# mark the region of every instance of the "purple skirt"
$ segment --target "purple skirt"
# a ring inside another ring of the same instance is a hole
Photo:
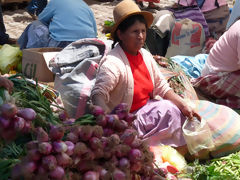
[[[184,146],[186,143],[184,139],[182,130],[182,126],[186,118],[181,112],[176,105],[174,105],[171,101],[167,100],[150,100],[147,104],[134,113],[137,115],[137,119],[134,121],[133,125],[137,130],[141,138],[148,141],[149,145],[158,145],[162,144],[167,145],[174,147]]]

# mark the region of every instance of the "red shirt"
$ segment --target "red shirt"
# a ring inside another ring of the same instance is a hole
[[[141,54],[139,51],[137,55],[132,55],[126,52],[125,53],[129,61],[131,69],[133,75],[134,83],[134,90],[132,108],[131,106],[130,112],[132,112],[140,108],[145,105],[150,98],[150,94],[152,93],[153,89],[153,84],[148,70]]]

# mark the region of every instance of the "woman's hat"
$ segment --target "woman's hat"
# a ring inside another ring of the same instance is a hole
[[[113,27],[112,26],[111,35],[112,39],[114,39],[114,34],[116,30],[120,23],[126,19],[126,18],[130,16],[139,14],[143,16],[147,23],[147,27],[150,27],[152,23],[154,18],[153,17],[152,13],[145,11],[141,11],[137,4],[132,0],[123,0],[114,8],[113,13],[114,21],[115,23]]]

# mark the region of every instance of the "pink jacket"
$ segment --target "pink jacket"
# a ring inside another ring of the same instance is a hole
[[[107,104],[111,111],[115,106],[121,103],[127,103],[130,110],[133,100],[134,86],[134,81],[130,66],[127,57],[122,49],[119,44],[114,48],[114,49],[110,51],[106,58],[101,61],[99,69],[97,73],[95,86],[92,90],[91,95],[92,96],[96,94],[100,95],[104,98]],[[145,63],[148,69],[154,86],[154,90],[152,94],[151,93],[151,98],[155,98],[157,96],[163,97],[167,91],[171,89],[169,85],[164,77],[161,73],[156,62],[152,56],[149,52],[142,48],[140,52],[142,55]]]

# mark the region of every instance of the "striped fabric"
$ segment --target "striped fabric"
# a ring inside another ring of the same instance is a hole
[[[221,72],[216,74],[212,74],[194,79],[192,83],[194,87],[198,88],[201,92],[211,98],[213,98],[217,104],[220,104],[225,105],[231,108],[238,109],[240,109],[240,70],[233,72],[229,73],[225,72]]]
[[[181,69],[180,66],[176,64],[176,66],[178,66],[179,67],[176,71],[176,72],[170,70],[166,68],[160,67],[159,67],[161,72],[166,79],[168,80],[172,77],[174,77],[178,76],[179,79],[181,79],[181,82],[184,87],[185,90],[184,90],[183,94],[181,94],[182,97],[186,99],[198,100],[198,97],[195,90],[194,89],[191,83],[188,78],[182,70],[179,69]]]
[[[173,8],[169,8],[169,10],[173,12],[176,19],[183,19],[187,18],[193,20],[191,21],[197,22],[201,24],[202,24],[205,33],[205,37],[208,37],[210,35],[208,25],[205,18],[203,14],[199,8],[198,6],[191,6],[187,7],[182,7],[177,9]]]
[[[225,106],[216,104],[209,101],[197,100],[195,101],[189,102],[194,106],[195,106],[196,111],[200,114],[202,118],[206,119],[207,122],[211,131],[213,140],[215,145],[215,149],[210,153],[214,157],[221,157],[240,150],[240,116],[234,111],[230,108]]]

